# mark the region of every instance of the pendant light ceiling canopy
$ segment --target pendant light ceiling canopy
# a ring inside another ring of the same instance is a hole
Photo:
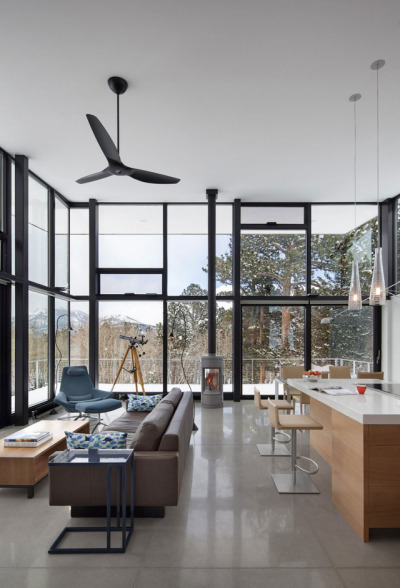
[[[377,114],[376,118],[377,124],[377,191],[378,239],[378,246],[375,250],[375,256],[373,272],[370,292],[369,303],[372,306],[384,305],[386,302],[386,294],[385,279],[383,269],[380,224],[380,209],[379,205],[380,199],[380,180],[379,173],[380,169],[379,152],[380,142],[379,129],[379,70],[385,65],[385,61],[383,59],[379,59],[371,64],[371,69],[376,71],[376,96]]]
[[[361,99],[361,94],[353,94],[348,100],[354,104],[354,226],[353,249],[352,271],[348,301],[348,309],[352,311],[358,311],[362,309],[362,301],[361,288],[359,274],[358,261],[356,258],[356,244],[357,216],[357,130],[356,103]]]

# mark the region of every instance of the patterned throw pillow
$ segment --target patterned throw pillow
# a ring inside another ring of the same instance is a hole
[[[65,432],[67,445],[68,449],[90,449],[94,448],[99,449],[125,449],[126,447],[127,432],[112,432],[96,434],[86,434],[69,432]]]
[[[139,395],[129,394],[128,397],[128,404],[127,411],[130,412],[134,411],[147,412],[151,411],[162,399],[162,394],[155,395],[149,396],[143,396]]]

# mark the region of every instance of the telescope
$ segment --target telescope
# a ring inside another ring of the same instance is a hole
[[[147,344],[148,340],[144,340],[144,335],[141,336],[141,338],[131,337],[123,335],[119,335],[120,339],[126,340],[129,341],[130,346],[132,347],[134,346]]]

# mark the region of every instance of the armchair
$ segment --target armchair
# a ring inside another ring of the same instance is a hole
[[[92,432],[101,424],[100,414],[112,411],[122,407],[122,403],[118,400],[114,399],[112,392],[107,392],[94,388],[93,384],[89,376],[86,366],[68,366],[63,368],[59,394],[55,397],[54,402],[62,407],[69,413],[78,413],[74,420],[83,417],[90,417],[91,414],[97,414],[98,418]]]

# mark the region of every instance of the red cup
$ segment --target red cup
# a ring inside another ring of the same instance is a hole
[[[363,395],[365,393],[367,386],[363,385],[357,385],[356,387],[359,394]]]

